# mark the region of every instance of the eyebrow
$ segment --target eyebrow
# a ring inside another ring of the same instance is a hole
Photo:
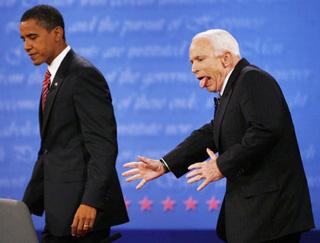
[[[31,33],[27,34],[24,38],[24,36],[20,36],[21,39],[24,40],[26,36],[27,37],[38,36],[38,34],[36,33]]]
[[[199,55],[197,56],[192,59],[190,59],[190,62],[193,63],[193,60],[199,60],[199,59],[207,57],[207,55]]]

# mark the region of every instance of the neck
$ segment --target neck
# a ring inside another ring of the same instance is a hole
[[[67,47],[67,43],[65,42],[60,43],[62,44],[57,45],[57,49],[56,47],[54,54],[54,58],[51,60],[49,61],[51,62],[47,64],[50,65],[55,58]]]
[[[229,63],[231,64],[227,66],[226,69],[226,76],[232,69],[236,68],[235,67],[241,59],[239,56],[235,56],[231,59],[233,60]]]
[[[241,59],[240,56],[234,56],[232,63],[233,66],[231,67],[234,68],[236,66]]]

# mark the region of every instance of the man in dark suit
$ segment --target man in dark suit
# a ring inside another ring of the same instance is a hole
[[[115,166],[117,154],[117,144],[116,125],[110,92],[107,84],[102,74],[89,62],[75,53],[66,43],[63,18],[57,9],[47,5],[38,5],[26,11],[21,18],[20,31],[25,50],[30,57],[34,65],[47,64],[48,68],[43,83],[39,112],[41,144],[31,179],[26,189],[23,200],[27,205],[32,213],[38,215],[46,214],[46,223],[42,242],[98,242],[109,237],[110,226],[127,222],[128,218]]]
[[[160,176],[169,171],[179,177],[191,170],[187,176],[188,182],[192,183],[203,180],[197,190],[202,189],[210,183],[225,177],[227,182],[226,191],[217,226],[217,231],[220,237],[228,243],[286,242],[290,243],[299,242],[301,232],[306,231],[314,227],[313,218],[308,188],[290,112],[280,88],[274,78],[264,71],[248,63],[247,59],[241,59],[238,43],[227,31],[217,29],[199,33],[193,38],[190,48],[190,60],[192,64],[192,71],[200,81],[200,86],[211,92],[217,92],[221,98],[216,101],[216,109],[214,119],[209,123],[194,132],[174,149],[159,160],[154,160],[139,156],[139,162],[131,162],[124,165],[130,169],[122,174],[129,177],[127,181],[142,179],[137,187],[139,189],[147,182]],[[217,157],[214,152],[219,153]],[[201,162],[209,157],[207,161]]]

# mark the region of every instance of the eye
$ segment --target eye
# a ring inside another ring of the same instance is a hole
[[[201,62],[206,59],[205,58],[205,57],[201,56],[197,58],[197,61]]]
[[[26,36],[29,40],[36,40],[38,38],[38,34],[33,33]]]

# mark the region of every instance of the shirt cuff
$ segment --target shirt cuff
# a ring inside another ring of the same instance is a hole
[[[165,174],[166,173],[170,171],[171,173],[171,171],[168,165],[164,159],[162,158],[160,158],[160,161],[165,170]]]

